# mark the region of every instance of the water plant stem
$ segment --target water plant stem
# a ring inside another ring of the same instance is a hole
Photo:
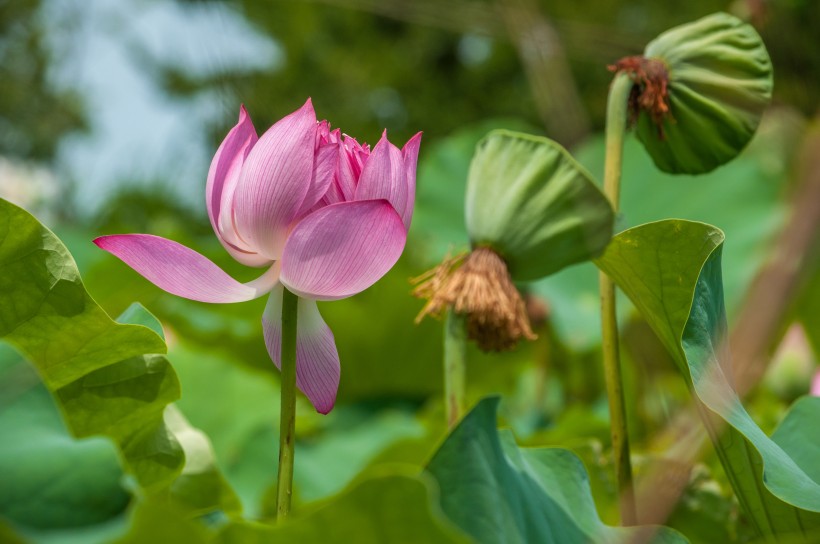
[[[465,381],[466,371],[465,367],[466,351],[466,329],[464,317],[457,314],[452,309],[447,312],[444,328],[444,374],[445,408],[448,427],[452,428],[459,420],[463,414],[466,406],[465,397]]]
[[[291,505],[295,443],[296,358],[297,311],[298,305],[298,297],[284,288],[282,307],[281,368],[281,400],[277,500],[276,504],[277,520],[282,520],[289,515]]]
[[[601,304],[603,361],[611,424],[611,434],[613,453],[620,500],[621,521],[623,525],[634,525],[637,521],[634,488],[632,474],[623,385],[619,352],[619,342],[614,283],[605,273],[599,272],[599,281]],[[607,105],[604,191],[617,214],[619,206],[620,184],[624,136],[626,131],[628,102],[633,83],[627,73],[619,72],[615,77],[610,88]]]

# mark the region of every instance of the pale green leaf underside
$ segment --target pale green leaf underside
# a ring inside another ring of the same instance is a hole
[[[606,526],[599,517],[591,494],[588,475],[580,459],[569,450],[558,448],[519,448],[508,430],[499,432],[496,428],[498,397],[483,400],[460,422],[429,463],[428,471],[439,483],[442,507],[449,518],[480,543],[517,543],[572,544],[629,542],[643,528],[623,528]],[[658,528],[653,543],[683,543],[688,542],[681,534],[666,528]]]
[[[242,510],[239,498],[218,468],[213,446],[206,434],[191,425],[176,405],[167,405],[164,416],[165,423],[182,448],[185,456],[185,464],[180,475],[173,483],[171,488],[173,499],[186,506],[190,514],[205,514],[216,509],[229,513],[238,513]]]
[[[569,265],[584,261],[600,254],[612,235],[613,212],[608,201],[586,171],[558,144],[546,138],[504,130],[494,130],[479,142],[469,170],[465,203],[467,229],[473,246],[488,246],[499,252],[506,262],[515,281],[531,281],[551,274]]]
[[[720,261],[724,234],[712,225],[680,220],[665,220],[632,228],[617,235],[597,263],[623,289],[643,315],[674,358],[681,371],[706,409],[702,413],[733,487],[742,505],[763,535],[794,533],[807,535],[820,526],[820,483],[804,470],[805,458],[801,452],[808,443],[795,437],[811,432],[811,427],[793,425],[795,415],[803,421],[811,420],[804,410],[812,408],[815,422],[820,416],[820,404],[803,405],[783,422],[784,428],[773,438],[767,437],[746,412],[732,386],[728,356],[720,346],[726,329]],[[718,431],[727,422],[723,432]]]

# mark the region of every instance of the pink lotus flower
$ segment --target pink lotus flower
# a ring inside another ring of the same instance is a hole
[[[815,374],[813,378],[812,383],[810,390],[810,395],[820,397],[820,369]]]
[[[212,226],[223,247],[239,262],[252,267],[268,267],[264,274],[249,283],[239,283],[203,255],[173,241],[146,234],[110,235],[93,240],[99,247],[115,255],[161,289],[184,298],[211,303],[243,302],[271,293],[263,315],[264,336],[270,356],[279,368],[283,287],[299,296],[297,320],[297,384],[321,414],[329,412],[335,403],[340,374],[339,359],[332,332],[321,317],[315,302],[342,299],[367,289],[391,269],[402,253],[413,210],[417,157],[422,133],[411,138],[401,151],[388,141],[386,131],[373,149],[331,128],[326,121],[317,122],[310,98],[302,108],[278,121],[259,139],[244,106],[240,109],[239,121],[222,142],[211,163],[206,186],[206,203]]]

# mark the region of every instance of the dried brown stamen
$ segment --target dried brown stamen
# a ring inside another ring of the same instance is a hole
[[[468,337],[476,342],[483,351],[499,351],[512,349],[522,337],[533,341],[536,337],[531,329],[524,301],[513,283],[503,259],[490,248],[480,247],[467,254],[447,259],[437,267],[413,281],[418,284],[413,293],[415,297],[427,299],[427,303],[416,318],[417,323],[427,316],[441,317],[448,308],[466,318]]]
[[[669,74],[666,66],[662,60],[638,56],[630,56],[619,60],[616,64],[608,66],[609,70],[615,72],[626,72],[635,83],[629,96],[629,106],[630,124],[634,125],[641,110],[646,111],[657,128],[659,138],[664,139],[663,120],[667,117],[671,117],[669,102]]]

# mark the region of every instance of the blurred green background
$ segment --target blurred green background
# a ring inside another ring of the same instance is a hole
[[[434,265],[449,251],[466,247],[461,196],[473,146],[490,128],[503,127],[544,134],[568,146],[598,180],[603,170],[602,130],[610,63],[635,53],[662,30],[723,9],[750,21],[763,36],[775,68],[775,100],[755,140],[739,159],[702,178],[660,175],[636,140],[626,142],[620,229],[667,216],[706,221],[727,231],[724,270],[730,323],[749,313],[750,288],[776,254],[778,238],[793,220],[792,200],[802,181],[800,150],[816,122],[820,100],[820,49],[815,45],[820,12],[814,0],[694,0],[687,2],[580,0],[291,0],[287,1],[57,0],[0,0],[0,196],[28,209],[59,235],[74,255],[90,293],[114,317],[138,300],[161,320],[169,343],[169,357],[182,382],[181,412],[211,439],[219,465],[251,518],[271,516],[278,429],[278,376],[266,353],[259,324],[264,301],[222,306],[200,304],[166,295],[90,242],[97,235],[141,231],[171,238],[203,252],[241,281],[255,274],[232,261],[213,237],[203,204],[204,183],[211,155],[245,103],[259,132],[312,97],[318,115],[357,139],[375,143],[384,127],[398,146],[418,130],[424,131],[418,176],[417,208],[406,255],[384,279],[358,297],[319,306],[337,339],[342,365],[339,404],[329,416],[318,416],[303,397],[298,407],[297,504],[335,495],[366,468],[393,463],[423,464],[444,434],[441,394],[441,323],[412,324],[423,303],[411,297],[409,280]],[[617,516],[609,460],[609,429],[600,368],[596,270],[581,264],[524,289],[547,309],[537,328],[539,340],[502,355],[469,354],[468,395],[471,403],[492,392],[503,393],[502,416],[523,443],[571,447],[587,464],[600,513],[610,523]],[[798,285],[764,348],[775,361],[748,401],[759,424],[769,431],[792,400],[807,391],[816,363],[818,274],[815,244],[805,249]],[[688,393],[659,344],[624,299],[621,305],[630,424],[638,464],[668,447],[663,432],[687,403]],[[0,353],[0,470],[23,470],[7,447],[13,437],[67,435],[49,396],[9,348]],[[13,503],[0,490],[0,515],[36,540],[78,541],[113,530],[127,517],[129,495],[117,490],[120,477],[112,449],[98,447],[112,482],[111,500],[68,529],[39,488],[33,488],[27,503]],[[715,459],[707,457],[669,523],[686,529],[693,542],[742,541],[746,528]],[[694,515],[712,522],[691,533]],[[81,487],[101,478],[77,472]]]

